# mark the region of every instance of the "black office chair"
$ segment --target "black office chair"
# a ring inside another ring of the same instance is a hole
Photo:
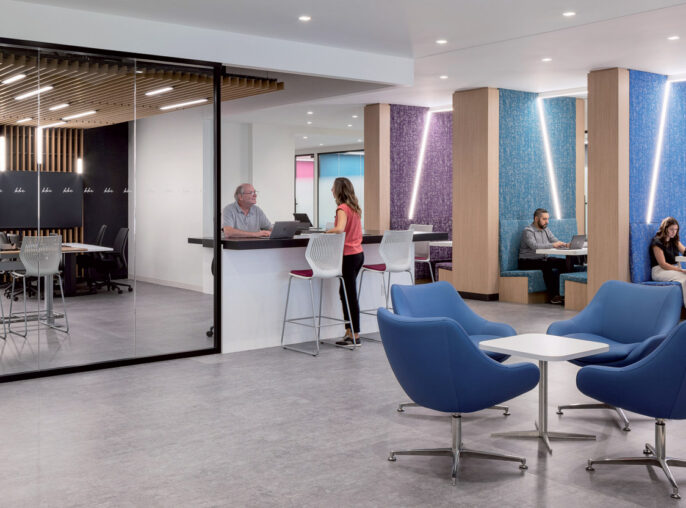
[[[76,262],[78,266],[84,270],[86,282],[91,291],[94,291],[94,270],[97,260],[102,259],[101,253],[88,253],[84,254],[78,254]],[[99,230],[94,241],[94,245],[102,246],[103,244],[105,233],[107,229],[107,224],[102,224]]]
[[[127,269],[128,265],[125,252],[128,240],[128,228],[120,228],[115,238],[112,252],[104,252],[101,257],[96,263],[98,271],[106,274],[106,280],[95,285],[98,289],[106,286],[108,290],[116,290],[120,295],[122,292],[122,287],[127,287],[129,292],[133,291],[132,285],[126,283],[116,282],[112,279],[120,269]]]

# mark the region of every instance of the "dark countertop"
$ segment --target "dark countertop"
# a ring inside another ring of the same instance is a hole
[[[278,248],[301,247],[306,247],[309,239],[308,237],[302,237],[296,236],[292,239],[284,239],[276,240],[256,238],[238,238],[222,239],[223,249],[236,250],[273,249]],[[447,232],[431,232],[429,233],[418,233],[414,235],[413,241],[444,241],[449,239]],[[377,244],[381,242],[383,235],[383,231],[364,231],[362,244]],[[214,247],[214,239],[211,237],[196,237],[187,239],[189,244],[199,244],[205,247]]]

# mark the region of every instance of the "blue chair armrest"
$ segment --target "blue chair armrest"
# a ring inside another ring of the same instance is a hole
[[[549,326],[546,333],[550,335],[565,336],[574,333],[589,332],[587,321],[584,318],[583,311],[568,320],[552,322]]]
[[[655,350],[665,339],[667,335],[656,335],[644,340],[634,348],[631,352],[621,363],[623,365],[629,365],[638,361],[647,356]]]
[[[517,334],[515,329],[511,326],[509,324],[496,322],[489,322],[487,321],[479,332],[480,335],[493,335],[501,337],[513,336]]]

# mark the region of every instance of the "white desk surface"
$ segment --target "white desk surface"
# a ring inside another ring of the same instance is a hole
[[[453,244],[454,243],[450,240],[445,240],[447,241],[433,241],[429,242],[430,247],[448,247],[452,248]]]
[[[479,343],[479,347],[484,350],[523,357],[543,361],[565,361],[609,351],[609,346],[603,343],[572,338],[536,333],[531,333],[483,341]]]
[[[63,243],[63,246],[73,247],[72,248],[84,249],[86,250],[81,252],[112,252],[114,248],[108,247],[89,244],[75,243]]]
[[[549,249],[537,249],[536,252],[538,254],[552,255],[573,256],[580,256],[588,254],[588,248],[574,249],[573,250],[567,249],[557,249],[551,248]]]

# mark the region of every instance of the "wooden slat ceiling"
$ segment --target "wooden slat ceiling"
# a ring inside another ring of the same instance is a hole
[[[26,74],[25,78],[10,84],[0,84],[0,124],[12,125],[25,118],[33,119],[18,125],[33,126],[44,125],[59,122],[63,117],[92,110],[97,112],[93,115],[69,121],[60,127],[71,128],[92,128],[124,122],[168,112],[158,109],[163,106],[201,99],[208,101],[195,107],[213,103],[212,75],[206,71],[192,68],[168,67],[144,63],[128,65],[84,58],[75,59],[59,56],[40,56],[40,70],[37,57],[0,50],[0,82],[18,74]],[[225,76],[222,85],[222,102],[283,89],[283,83],[276,80],[238,76]],[[35,90],[39,87],[53,86],[52,90],[21,100],[14,99],[24,93]],[[153,96],[145,96],[146,92],[164,87],[173,87],[172,91]],[[49,108],[60,103],[69,103],[69,107],[53,112]]]

